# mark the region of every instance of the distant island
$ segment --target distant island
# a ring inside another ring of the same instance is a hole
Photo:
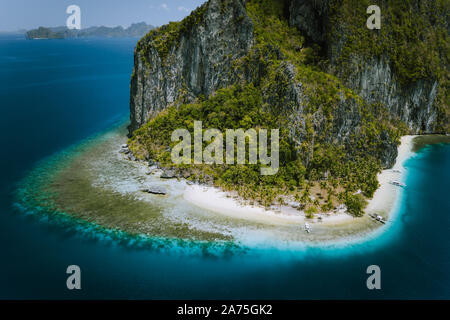
[[[20,30],[10,31],[0,31],[0,35],[11,35],[24,34],[28,31],[24,29],[18,29]]]
[[[107,27],[103,26],[97,27],[95,26],[79,30],[73,29],[71,30],[64,26],[47,28],[48,27],[41,27],[29,31],[25,33],[26,39],[30,40],[35,39],[61,39],[70,38],[93,37],[115,38],[120,37],[141,37],[154,28],[152,25],[148,25],[144,22],[136,23],[125,29],[121,26],[113,27]]]

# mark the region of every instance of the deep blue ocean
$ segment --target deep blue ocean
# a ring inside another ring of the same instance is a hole
[[[129,84],[133,63],[133,52],[137,39],[93,39],[25,41],[21,35],[0,37],[0,146],[1,150],[0,219],[0,299],[66,299],[70,298],[97,299],[212,298],[329,299],[413,299],[450,298],[450,145],[433,145],[423,149],[405,164],[408,169],[407,186],[397,206],[397,218],[388,231],[376,238],[360,244],[334,249],[307,248],[300,251],[267,250],[223,257],[202,256],[153,251],[88,238],[58,226],[42,223],[15,208],[13,195],[18,182],[42,159],[95,134],[106,130],[127,117],[129,113]],[[69,291],[66,287],[66,267],[72,264],[80,265],[82,275],[82,291]],[[381,267],[381,290],[369,291],[366,286],[366,267],[374,264]]]

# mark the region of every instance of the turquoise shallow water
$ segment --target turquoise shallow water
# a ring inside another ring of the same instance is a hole
[[[133,60],[133,49],[137,39],[103,40],[26,41],[18,36],[0,37],[0,104],[2,109],[0,142],[2,147],[0,197],[0,298],[276,298],[344,299],[355,298],[405,298],[409,299],[450,298],[450,242],[448,234],[450,228],[448,195],[450,176],[450,145],[435,145],[425,148],[405,163],[408,173],[406,180],[407,186],[397,206],[395,221],[383,235],[362,243],[336,248],[305,248],[297,250],[253,249],[244,254],[217,256],[181,253],[177,250],[162,251],[96,237],[57,223],[48,223],[18,210],[13,201],[17,185],[43,158],[60,151],[98,132],[106,130],[128,115],[129,83]],[[82,290],[78,292],[68,291],[65,287],[65,268],[71,264],[78,264],[82,270]],[[367,291],[365,269],[372,264],[380,265],[382,273],[382,291]]]

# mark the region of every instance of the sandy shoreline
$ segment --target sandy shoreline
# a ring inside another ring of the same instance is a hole
[[[404,183],[406,175],[406,170],[403,166],[404,162],[414,154],[413,149],[413,141],[416,136],[410,135],[401,137],[401,143],[398,149],[398,153],[395,164],[392,169],[383,170],[377,177],[380,185],[376,191],[372,200],[370,200],[366,209],[366,213],[379,215],[388,220],[393,209],[401,187],[395,186],[389,182],[394,181],[398,181]]]
[[[318,223],[317,217],[321,218],[320,225],[350,223],[357,220],[346,212],[328,213],[321,213],[317,214],[315,219],[306,219],[304,212],[298,210],[288,206],[282,206],[275,209],[267,210],[260,206],[255,206],[243,204],[240,200],[216,188],[196,185],[187,186],[183,195],[185,200],[194,205],[228,217],[242,219],[262,223],[277,225],[286,225],[310,223]],[[374,196],[370,201],[366,209],[366,213],[379,215],[388,220],[397,198],[399,187],[391,184],[390,181],[397,181],[404,182],[405,170],[402,164],[412,155],[413,141],[416,136],[403,136],[398,150],[398,154],[395,164],[392,169],[383,170],[377,177],[380,185]]]
[[[354,218],[346,213],[333,213],[335,214],[320,213],[316,215],[316,219],[306,219],[304,212],[289,206],[277,206],[269,210],[261,206],[245,204],[236,197],[232,197],[227,193],[220,190],[218,188],[198,185],[187,186],[183,195],[185,200],[194,205],[214,212],[226,216],[234,218],[275,225],[293,225],[298,224],[302,225],[306,222],[317,222],[318,217],[322,218],[321,224],[341,222],[351,220]]]
[[[369,238],[378,230],[385,230],[380,223],[375,221],[367,215],[361,218],[355,218],[344,212],[325,214],[316,214],[314,219],[306,219],[304,213],[289,205],[281,206],[274,206],[269,210],[259,206],[252,206],[216,188],[199,185],[189,185],[183,180],[160,178],[161,169],[149,174],[148,163],[140,161],[131,161],[123,154],[119,152],[120,146],[126,142],[122,130],[113,130],[98,138],[95,143],[89,144],[61,163],[62,169],[54,172],[45,187],[58,197],[52,198],[58,210],[78,219],[92,222],[109,229],[118,229],[134,234],[139,234],[160,239],[176,239],[208,241],[231,241],[235,244],[253,247],[285,247],[293,248],[306,245],[333,245],[351,243]],[[403,181],[406,173],[401,164],[412,154],[411,149],[414,136],[403,137],[396,163],[393,168],[403,170],[399,174],[386,169],[378,177],[381,184],[367,210],[387,217],[395,204],[398,187],[389,184],[390,179]],[[167,191],[167,195],[154,195],[141,191],[149,187],[162,188]],[[306,221],[312,225],[312,233],[306,233],[304,226]],[[29,192],[33,194],[40,192],[36,185]]]

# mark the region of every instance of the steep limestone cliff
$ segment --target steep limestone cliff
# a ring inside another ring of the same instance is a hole
[[[253,22],[246,9],[246,0],[211,0],[195,11],[191,16],[181,23],[174,23],[151,32],[138,43],[136,50],[134,71],[131,84],[131,118],[130,133],[137,129],[161,110],[174,103],[190,102],[200,95],[208,96],[219,88],[224,88],[235,82],[240,77],[233,68],[233,62],[249,53],[254,44],[254,33]],[[416,79],[407,83],[403,83],[393,68],[391,58],[385,54],[377,56],[376,52],[369,55],[353,51],[346,62],[345,71],[342,64],[343,51],[353,35],[355,24],[359,24],[357,32],[375,33],[379,31],[364,30],[366,1],[296,0],[286,1],[285,8],[290,24],[298,28],[309,42],[320,44],[330,62],[329,72],[336,75],[344,81],[345,85],[354,90],[368,103],[382,103],[391,114],[397,116],[406,123],[413,133],[428,133],[446,130],[445,126],[448,121],[444,112],[439,114],[437,97],[439,90],[439,79],[433,76]],[[343,11],[353,6],[355,13],[351,23]],[[391,1],[383,1],[382,13],[386,13]],[[298,98],[299,94],[290,92],[298,97],[292,99],[298,107],[302,104]],[[258,81],[259,75],[254,75],[246,81]],[[388,23],[383,20],[383,28],[393,28]],[[291,86],[295,92],[299,83],[292,83]],[[449,106],[441,106],[441,110],[447,110]],[[449,25],[444,18],[445,28]],[[392,46],[400,45],[392,42]]]
[[[173,23],[151,32],[138,43],[135,54],[135,65],[131,85],[131,120],[130,133],[137,129],[158,112],[176,102],[185,102],[192,101],[200,95],[208,96],[219,88],[226,87],[236,82],[236,77],[232,72],[232,62],[246,55],[249,51],[253,44],[253,24],[246,12],[244,1],[238,0],[228,1],[212,0],[200,7],[189,17],[180,23]]]
[[[400,5],[394,1],[378,1],[382,11],[382,29],[373,31],[365,28],[365,9],[373,2],[365,1],[293,0],[290,5],[290,23],[303,32],[311,41],[324,44],[331,66],[329,71],[338,75],[348,87],[352,88],[368,103],[382,103],[390,112],[406,123],[413,133],[428,133],[448,131],[448,100],[437,101],[439,89],[446,90],[444,82],[448,82],[448,34],[438,34],[448,32],[448,18],[450,5],[448,1],[410,1]],[[395,57],[394,51],[405,60],[403,73],[415,74],[417,66],[423,71],[429,71],[433,59],[437,60],[442,73],[440,76],[435,70],[404,81],[393,63]],[[420,51],[422,45],[433,49]],[[341,63],[345,61],[345,69]]]

